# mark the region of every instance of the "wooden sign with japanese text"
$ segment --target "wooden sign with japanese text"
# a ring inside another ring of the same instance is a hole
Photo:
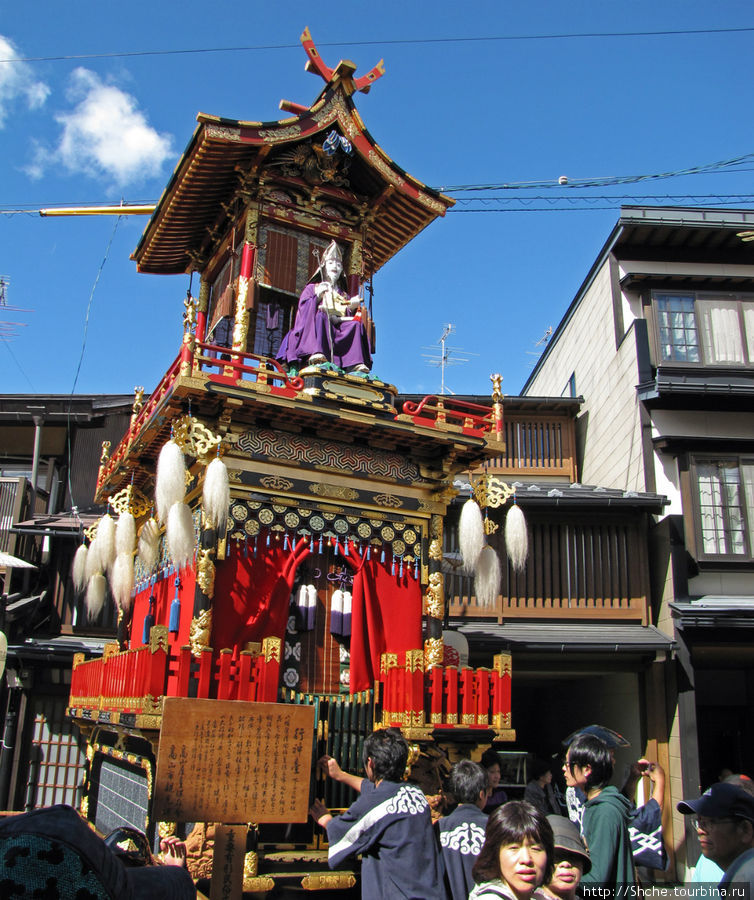
[[[167,697],[164,701],[154,794],[153,818],[164,821],[240,823],[244,822],[269,823],[305,822],[308,814],[314,728],[314,708],[286,704]]]

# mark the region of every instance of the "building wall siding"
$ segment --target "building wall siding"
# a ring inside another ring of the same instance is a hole
[[[632,329],[628,331],[616,351],[615,345],[610,270],[606,262],[582,297],[580,304],[552,347],[542,368],[528,387],[526,394],[539,396],[560,395],[571,374],[575,372],[576,392],[586,399],[578,421],[579,443],[584,450],[580,462],[580,480],[584,483],[628,490],[646,491],[643,469],[640,422],[635,387],[638,381],[636,350]]]

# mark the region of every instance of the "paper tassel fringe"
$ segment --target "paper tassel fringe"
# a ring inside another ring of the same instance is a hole
[[[506,551],[514,570],[519,571],[524,569],[528,553],[528,538],[526,522],[523,512],[515,502],[506,515],[505,532]]]
[[[78,547],[74,557],[72,567],[72,578],[75,589],[77,593],[81,593],[87,581],[86,574],[86,569],[88,550],[87,545],[83,544]]]
[[[205,475],[202,504],[205,516],[210,527],[217,529],[219,537],[226,531],[228,511],[230,503],[230,494],[228,472],[225,463],[219,458],[214,458],[207,467]]]
[[[155,499],[158,519],[161,524],[165,522],[173,505],[183,501],[186,493],[186,470],[184,454],[174,441],[170,440],[161,449],[158,460],[155,493]]]
[[[497,553],[490,546],[485,546],[481,552],[477,561],[475,581],[475,593],[478,604],[483,607],[494,607],[501,588],[501,567]]]
[[[101,571],[110,570],[115,561],[116,555],[115,532],[116,528],[115,521],[108,513],[101,517],[98,524],[96,538],[100,563],[102,567]]]
[[[459,525],[459,545],[465,567],[468,572],[473,572],[485,542],[485,535],[481,509],[473,499],[469,499],[462,508]]]
[[[125,612],[129,610],[131,606],[134,583],[134,574],[133,557],[127,553],[120,553],[116,558],[112,571],[111,580],[111,590],[117,606]]]
[[[115,537],[116,555],[125,554],[132,555],[135,549],[136,537],[136,526],[135,519],[132,513],[128,512],[120,513],[116,526]]]
[[[88,582],[85,600],[87,615],[89,621],[96,619],[99,615],[103,607],[106,595],[107,588],[105,576],[98,572],[91,576]]]
[[[169,511],[166,530],[168,549],[171,559],[177,571],[184,568],[193,557],[195,545],[195,537],[193,520],[191,510],[187,504],[179,502],[173,504]]]
[[[151,572],[157,563],[159,556],[159,548],[160,536],[159,527],[155,518],[150,518],[144,523],[139,534],[138,553],[139,558],[146,572]]]

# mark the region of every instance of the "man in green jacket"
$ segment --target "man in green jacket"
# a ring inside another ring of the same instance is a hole
[[[615,891],[616,887],[636,883],[629,832],[629,814],[632,808],[630,801],[609,783],[613,773],[612,753],[603,740],[591,734],[581,734],[569,745],[564,771],[566,782],[569,787],[580,787],[587,797],[582,826],[582,832],[588,847],[592,863],[591,870],[582,878],[581,885],[586,897],[592,895],[591,887],[599,887]]]

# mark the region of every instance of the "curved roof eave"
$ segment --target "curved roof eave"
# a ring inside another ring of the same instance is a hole
[[[395,200],[384,204],[377,218],[385,220],[383,247],[375,271],[419,232],[454,204],[454,200],[429,187],[400,168],[371,137],[346,91],[337,85],[322,94],[310,109],[300,115],[273,122],[235,120],[199,113],[197,117],[198,125],[178,163],[132,256],[141,271],[160,273],[177,273],[189,271],[193,264],[192,254],[198,251],[208,229],[216,225],[218,215],[237,187],[238,166],[250,166],[261,147],[296,143],[337,125],[361,158],[384,185],[392,190]],[[390,239],[390,225],[399,220],[403,223],[402,233]],[[406,209],[413,213],[410,224],[406,227]]]

